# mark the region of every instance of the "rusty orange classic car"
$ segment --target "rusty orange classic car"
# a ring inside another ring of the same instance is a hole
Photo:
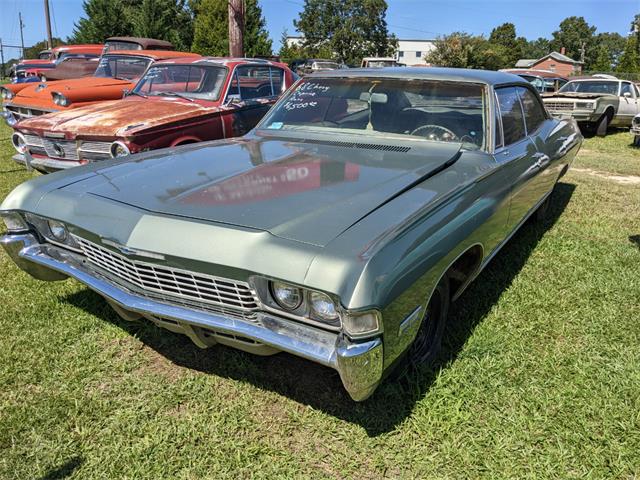
[[[199,54],[173,51],[157,51],[136,50],[134,51],[119,51],[105,54],[101,57],[94,75],[89,77],[42,83],[7,85],[0,87],[0,93],[4,102],[2,116],[11,127],[24,118],[40,115],[60,110],[71,109],[103,101],[121,99],[126,90],[133,88],[152,62],[174,58],[200,58]]]
[[[256,59],[206,58],[181,58],[156,63],[149,68],[144,76],[124,99],[87,106],[23,120],[16,125],[12,140],[17,153],[13,160],[44,172],[59,170],[95,161],[123,156],[142,151],[238,136],[252,129],[283,92],[294,82],[295,76],[285,64]]]

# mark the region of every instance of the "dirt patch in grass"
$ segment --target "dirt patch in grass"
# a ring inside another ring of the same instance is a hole
[[[615,175],[605,172],[598,171],[588,168],[572,168],[572,171],[580,173],[584,173],[589,175],[594,176],[608,180],[621,184],[628,185],[635,185],[640,184],[640,176],[630,175]]]

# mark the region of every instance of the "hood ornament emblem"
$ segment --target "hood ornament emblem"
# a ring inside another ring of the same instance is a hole
[[[165,256],[161,254],[156,253],[142,250],[126,246],[119,243],[115,241],[107,239],[102,239],[102,244],[110,246],[116,248],[121,254],[128,256],[136,256],[149,258],[161,260],[165,260]]]

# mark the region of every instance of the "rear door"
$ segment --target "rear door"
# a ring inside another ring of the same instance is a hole
[[[225,136],[230,137],[243,135],[253,129],[279,97],[283,90],[284,80],[284,71],[280,68],[270,65],[256,64],[237,66],[233,73],[225,102],[233,110],[225,116]]]
[[[621,82],[621,88],[619,102],[619,107],[617,115],[618,119],[617,124],[624,126],[630,125],[632,119],[638,112],[638,99],[636,94],[636,90],[631,82]]]

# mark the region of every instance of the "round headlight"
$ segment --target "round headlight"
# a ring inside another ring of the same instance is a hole
[[[48,226],[51,233],[54,238],[60,242],[64,242],[67,238],[67,230],[66,226],[62,223],[54,220],[48,220]]]
[[[271,282],[271,294],[278,305],[284,309],[290,311],[296,310],[301,305],[303,298],[303,294],[300,288],[281,282]]]
[[[58,92],[52,92],[52,95],[54,103],[60,106],[65,107],[69,105],[71,103],[67,97],[62,94]]]
[[[112,157],[114,158],[126,156],[130,154],[130,150],[129,149],[124,143],[119,141],[114,141],[116,142],[113,142],[110,148],[110,152]]]
[[[21,154],[25,153],[27,149],[27,146],[25,138],[22,134],[18,132],[14,132],[11,138],[12,143],[17,152]]]
[[[335,304],[328,295],[320,292],[311,292],[310,297],[310,302],[313,313],[321,320],[326,321],[332,321],[338,319],[338,312]]]
[[[1,94],[3,100],[10,100],[12,99],[14,95],[12,91],[6,88],[2,87],[0,87],[0,96]]]

